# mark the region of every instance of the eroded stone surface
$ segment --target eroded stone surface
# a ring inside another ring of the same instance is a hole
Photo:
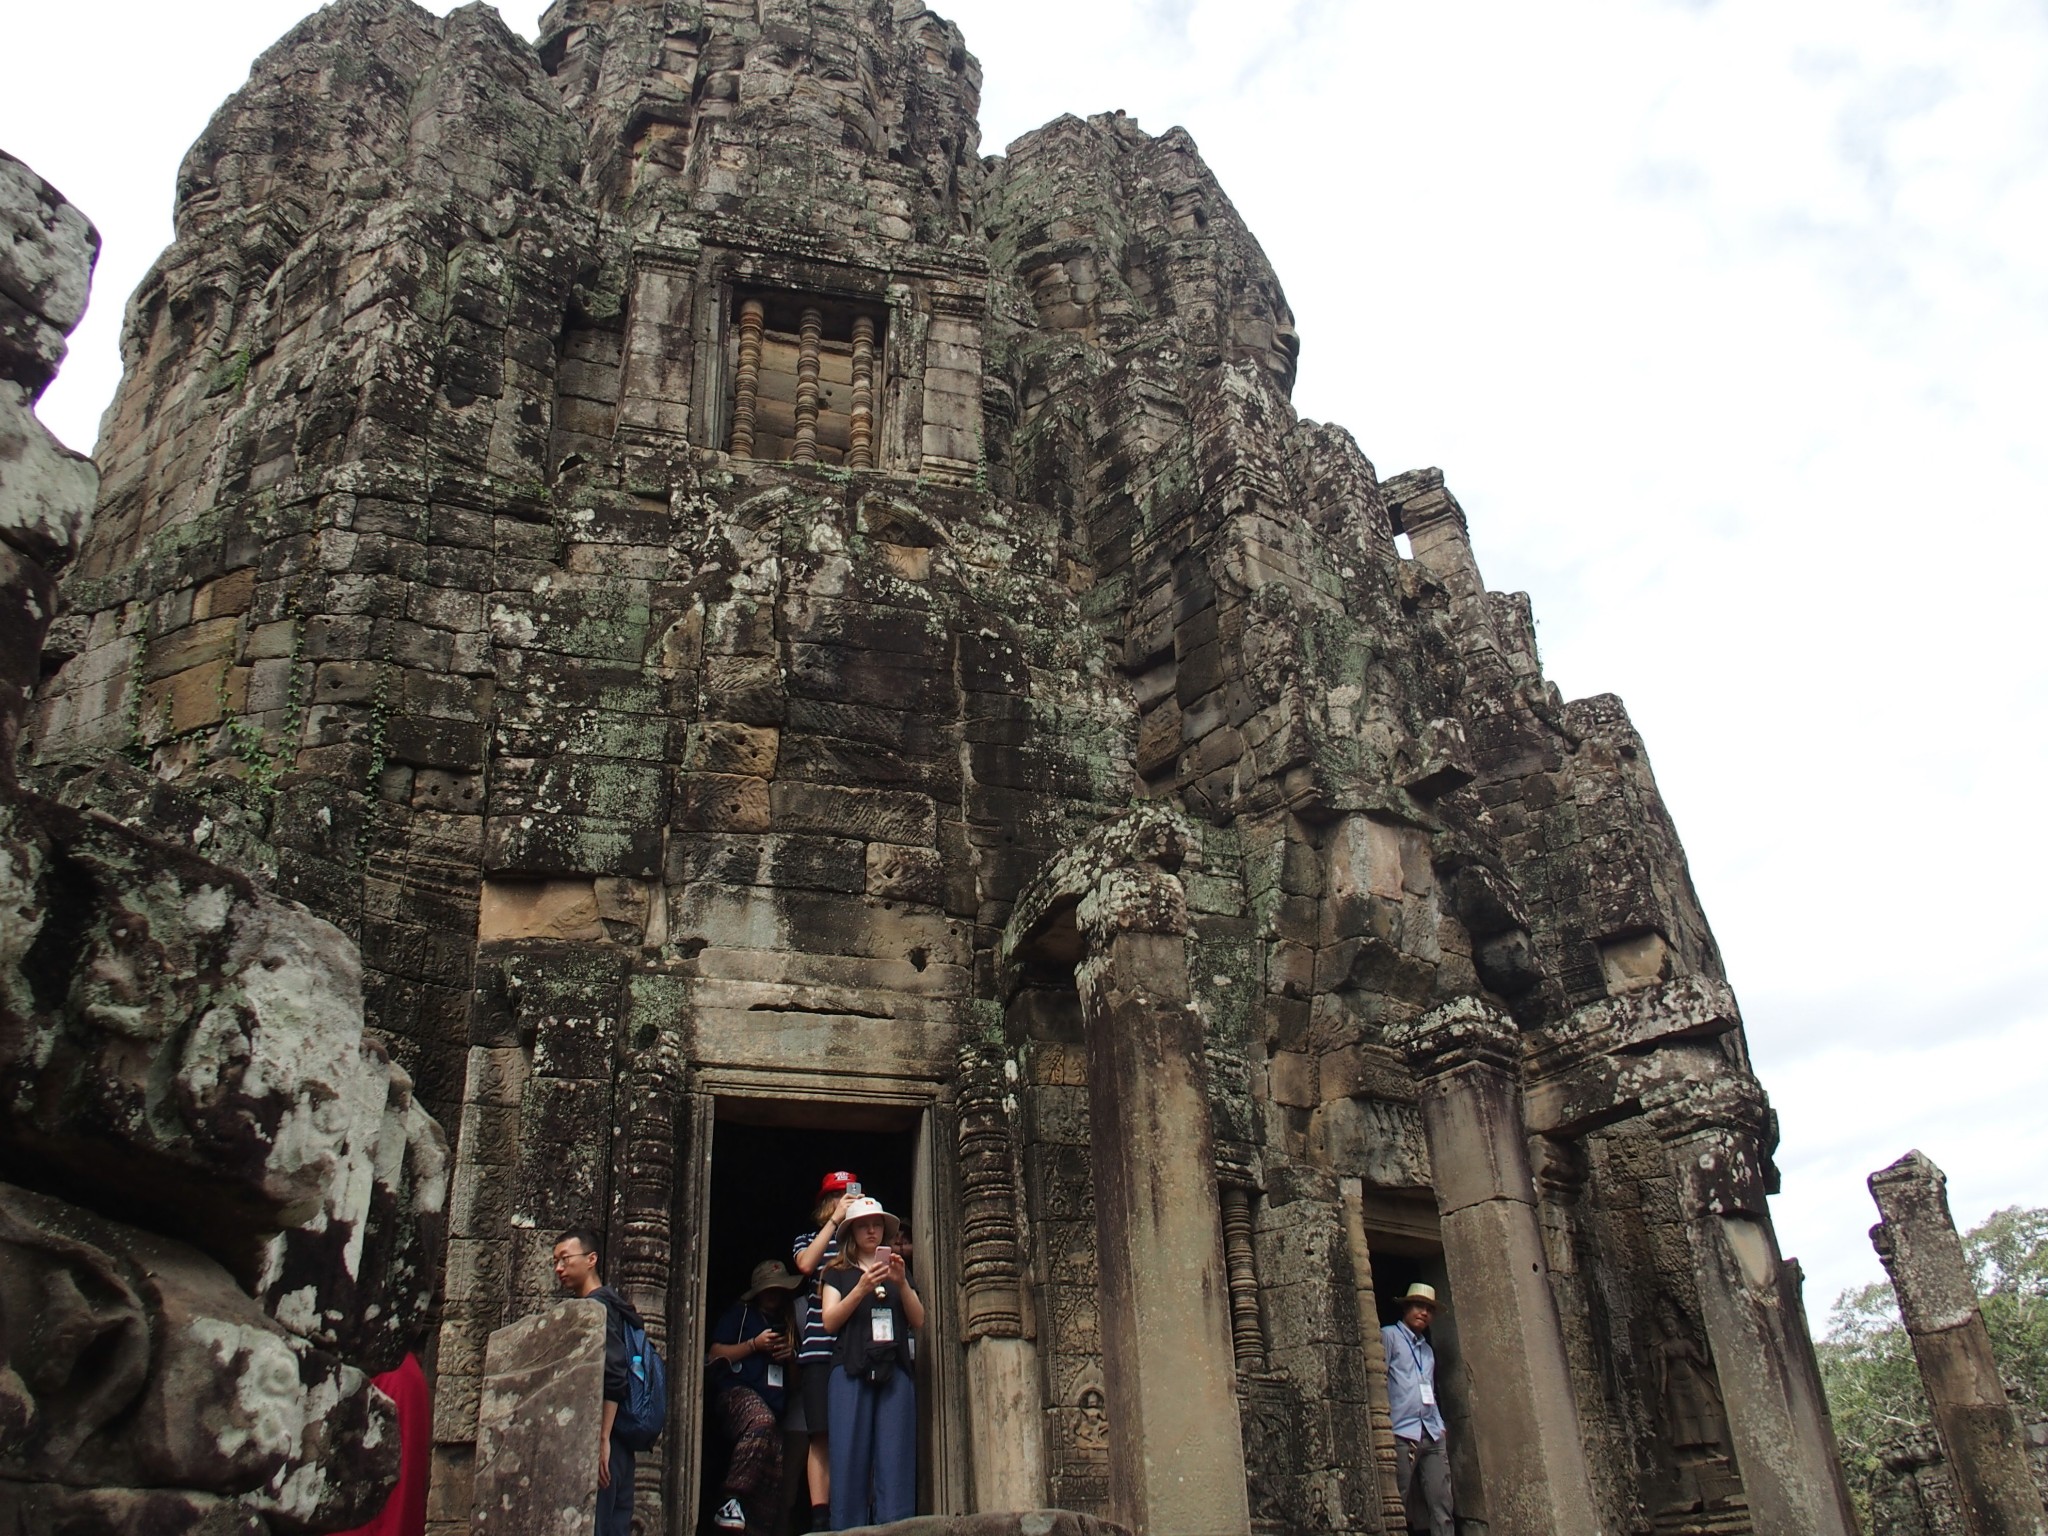
[[[929,1357],[938,1412],[966,1441],[933,1475],[943,1508],[966,1508],[972,1484],[1149,1528],[1172,1503],[1131,1462],[1174,1452],[1142,1423],[1144,1352],[1180,1348],[1158,1275],[1106,1275],[1136,1233],[1172,1228],[1172,1265],[1209,1283],[1188,1402],[1208,1402],[1203,1472],[1245,1492],[1206,1500],[1214,1529],[1382,1530],[1391,1453],[1372,1355],[1383,1294],[1429,1272],[1528,1386],[1476,1418],[1462,1379],[1448,1383],[1464,1512],[1510,1529],[1816,1532],[1844,1517],[1794,1292],[1767,1225],[1773,1126],[1646,750],[1617,699],[1566,701],[1542,675],[1528,598],[1485,589],[1465,513],[1436,469],[1382,478],[1347,432],[1294,413],[1295,327],[1276,275],[1185,132],[1148,133],[1123,113],[1063,118],[984,158],[975,121],[980,71],[955,28],[922,7],[835,0],[560,0],[531,48],[480,7],[437,19],[403,0],[346,0],[309,18],[260,61],[185,162],[175,240],[130,308],[130,363],[101,454],[105,482],[33,726],[37,783],[182,844],[232,844],[255,879],[361,942],[364,1010],[429,1110],[458,1129],[435,1420],[445,1489],[471,1464],[492,1332],[551,1301],[550,1234],[607,1212],[607,1268],[682,1362],[700,1352],[693,1197],[715,1092],[811,1101],[870,1091],[937,1106],[968,1201]],[[1483,1135],[1429,1132],[1432,1084],[1484,1071]],[[1115,1064],[1119,1018],[1172,1067],[1170,1109]],[[1157,1184],[1200,1206],[1154,1223],[1141,1206]],[[1035,1454],[975,1458],[976,1444],[1040,1434]],[[1154,1178],[1145,1156],[1169,1146],[1204,1166]],[[655,1529],[681,1519],[662,1484],[639,1502]],[[150,793],[106,774],[113,755],[147,765]]]
[[[477,1452],[472,1529],[480,1536],[576,1536],[589,1527],[596,1498],[607,1315],[602,1302],[571,1299],[495,1331],[488,1342],[477,1422]]]
[[[393,1407],[368,1381],[417,1346],[435,1287],[447,1177],[445,1141],[379,1040],[364,1031],[358,954],[334,926],[193,850],[253,847],[238,829],[216,839],[205,813],[156,815],[176,793],[150,777],[104,764],[78,781],[72,807],[24,791],[15,780],[15,738],[57,604],[55,575],[77,552],[99,483],[93,465],[58,448],[28,411],[82,310],[97,238],[79,214],[18,163],[0,155],[0,772],[0,1366],[0,1529],[85,1536],[247,1536],[346,1529],[378,1511],[398,1467]],[[17,313],[41,328],[23,344]]]
[[[2041,1489],[2037,1486],[2020,1417],[2008,1401],[1991,1348],[1960,1239],[1950,1214],[1942,1171],[1916,1149],[1868,1178],[1868,1185],[1882,1217],[1870,1237],[1890,1277],[1932,1411],[1942,1460],[1952,1484],[1960,1528],[1977,1536],[2041,1536],[2048,1528]]]

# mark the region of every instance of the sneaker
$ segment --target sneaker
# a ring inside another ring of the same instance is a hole
[[[726,1531],[745,1531],[747,1527],[747,1520],[743,1509],[738,1499],[730,1498],[722,1505],[715,1516],[715,1523],[718,1529]]]

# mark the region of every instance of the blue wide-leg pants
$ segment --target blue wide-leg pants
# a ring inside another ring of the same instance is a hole
[[[899,1367],[886,1385],[876,1387],[834,1364],[828,1384],[831,1524],[834,1532],[910,1518],[916,1511],[916,1426],[915,1384],[908,1371]]]

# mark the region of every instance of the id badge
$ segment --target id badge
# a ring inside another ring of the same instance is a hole
[[[1429,1381],[1423,1381],[1420,1386],[1420,1399],[1423,1406],[1428,1407],[1435,1407],[1437,1402],[1434,1387]]]
[[[770,1362],[767,1367],[766,1376],[766,1385],[773,1389],[781,1389],[784,1384],[784,1368],[781,1362]]]
[[[892,1344],[896,1341],[893,1309],[877,1309],[871,1313],[872,1341],[878,1344]]]

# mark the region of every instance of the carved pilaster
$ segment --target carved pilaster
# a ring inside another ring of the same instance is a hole
[[[853,328],[852,376],[848,468],[867,469],[874,467],[872,446],[875,354],[875,327],[872,318],[864,316],[855,319]]]
[[[614,1186],[613,1253],[605,1277],[640,1310],[651,1339],[672,1360],[678,1352],[670,1335],[670,1294],[674,1282],[672,1216],[676,1203],[677,1150],[681,1109],[681,1071],[668,1044],[660,1043],[628,1062],[618,1090],[622,1124]],[[669,1442],[657,1445],[641,1455],[641,1507],[652,1529],[660,1529],[668,1485]]]
[[[975,1051],[962,1051],[958,1096],[958,1151],[962,1182],[961,1258],[965,1308],[964,1339],[969,1342],[986,1337],[1015,1338],[1022,1337],[1022,1250],[1019,1238],[1014,1143],[1004,1103],[1004,1084],[998,1064]]]
[[[822,318],[816,307],[806,307],[801,317],[795,412],[795,439],[791,454],[792,462],[816,463],[819,387],[820,349]]]
[[[747,299],[741,303],[739,315],[739,338],[733,425],[730,452],[734,458],[751,459],[753,455],[756,406],[766,309],[759,299]]]
[[[1237,1368],[1241,1374],[1263,1373],[1267,1367],[1266,1344],[1260,1312],[1253,1235],[1253,1200],[1256,1192],[1243,1185],[1227,1183],[1221,1186],[1221,1218],[1229,1293],[1233,1344]]]
[[[1548,1536],[1561,1530],[1600,1530],[1558,1309],[1547,1276],[1520,1094],[1520,1038],[1512,1020],[1479,998],[1456,999],[1387,1034],[1422,1080],[1421,1107],[1429,1145],[1446,1263],[1461,1341],[1474,1379],[1488,1384],[1473,1403],[1472,1422],[1483,1478],[1498,1493],[1490,1511],[1495,1536]]]
[[[1668,1149],[1695,1266],[1701,1312],[1719,1379],[1736,1464],[1756,1536],[1849,1536],[1856,1528],[1803,1315],[1796,1267],[1782,1261],[1764,1202],[1769,1119],[1762,1089],[1715,1052],[1672,1050],[1641,1095],[1646,1120]]]
[[[1384,1529],[1392,1533],[1406,1530],[1405,1504],[1398,1483],[1395,1439],[1387,1396],[1387,1362],[1377,1325],[1378,1309],[1370,1246],[1361,1208],[1362,1188],[1358,1180],[1345,1180],[1346,1232],[1352,1255],[1370,1404],[1370,1435]]]
[[[1113,1515],[1139,1532],[1180,1536],[1246,1536],[1251,1526],[1234,1357],[1234,1332],[1215,1168],[1215,1147],[1203,1074],[1203,1027],[1189,988],[1186,951],[1187,905],[1181,882],[1161,869],[1120,863],[1099,871],[1074,909],[1085,955],[1075,971],[1087,1039],[1105,1396],[1109,1430],[1109,1489]]]

